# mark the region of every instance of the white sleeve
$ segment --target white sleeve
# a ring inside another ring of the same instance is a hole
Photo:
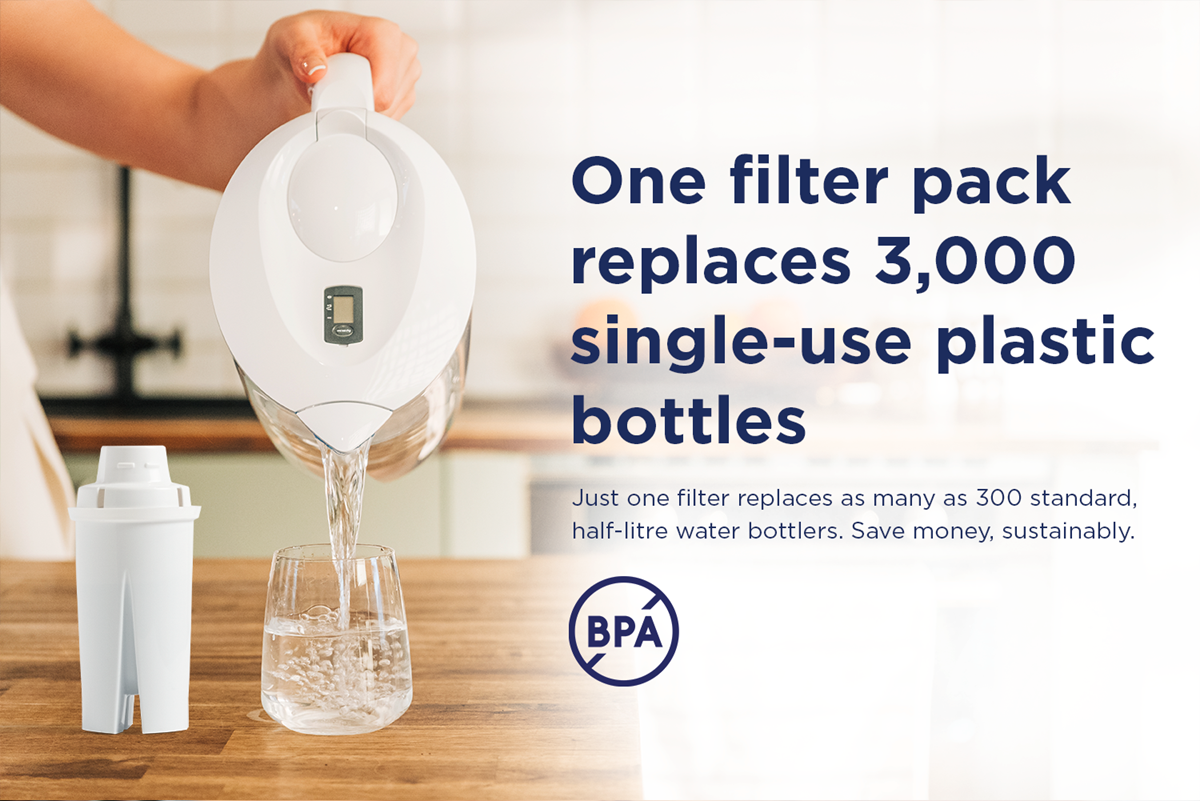
[[[0,273],[0,558],[39,560],[68,560],[74,558],[74,528],[66,510],[74,504],[74,489],[35,390],[36,364],[21,331],[6,281]]]

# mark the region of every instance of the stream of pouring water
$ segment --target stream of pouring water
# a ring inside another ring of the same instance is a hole
[[[325,476],[326,502],[331,548],[339,585],[338,627],[342,629],[349,629],[350,568],[360,528],[362,503],[368,457],[371,439],[355,450],[345,453],[333,450],[320,443]]]

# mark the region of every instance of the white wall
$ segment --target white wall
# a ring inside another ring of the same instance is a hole
[[[403,557],[517,558],[529,555],[528,458],[520,454],[460,451],[435,455],[409,474],[389,483],[366,480],[359,542],[390,546]],[[298,469],[277,454],[175,454],[169,457],[172,481],[188,486],[194,503],[203,509],[195,527],[195,555],[200,558],[267,558],[277,549],[291,545],[329,541],[323,486],[319,477]],[[69,455],[66,463],[76,486],[95,481],[98,455]]]

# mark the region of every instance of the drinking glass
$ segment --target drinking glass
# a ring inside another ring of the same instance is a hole
[[[264,626],[261,699],[265,712],[294,732],[325,735],[362,733],[378,730],[396,720],[410,706],[412,695],[411,661],[400,581],[392,548],[358,544],[354,558],[343,561],[340,572],[329,544],[285,547],[274,554],[268,589]]]

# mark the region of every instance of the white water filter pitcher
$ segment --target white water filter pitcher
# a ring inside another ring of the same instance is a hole
[[[403,125],[375,111],[369,62],[356,54],[338,54],[329,58],[326,74],[314,87],[311,112],[274,130],[247,155],[228,184],[215,219],[210,252],[210,285],[219,326],[233,355],[251,404],[277,448],[292,460],[323,475],[320,443],[344,454],[371,442],[368,471],[378,479],[404,474],[436,449],[461,401],[475,279],[474,237],[466,203],[451,173],[432,147]]]
[[[76,524],[76,569],[82,700],[82,728],[86,731],[117,734],[133,723],[134,696],[140,696],[141,730],[144,734],[187,730],[189,722],[190,637],[194,522],[201,508],[191,505],[189,487],[171,483],[164,446],[102,447],[96,482],[79,488],[77,506],[68,511]]]

